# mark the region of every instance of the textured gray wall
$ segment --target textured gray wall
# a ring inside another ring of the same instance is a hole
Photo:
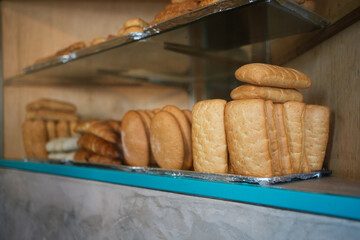
[[[360,222],[283,210],[246,204],[183,195],[131,187],[43,174],[0,168],[0,239],[52,239],[184,239],[328,239],[359,239],[360,233]]]

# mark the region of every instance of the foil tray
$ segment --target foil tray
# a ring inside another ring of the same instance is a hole
[[[262,178],[228,174],[214,174],[190,171],[178,170],[170,170],[158,168],[140,167],[135,167],[120,165],[111,165],[90,163],[78,162],[70,160],[55,160],[47,159],[40,161],[46,163],[80,166],[87,167],[93,167],[107,169],[116,170],[133,173],[154,175],[163,176],[167,176],[175,178],[184,178],[214,182],[219,182],[235,184],[245,183],[263,185],[270,185],[310,179],[323,177],[331,175],[332,171],[324,169],[315,172],[280,176],[269,178]],[[29,159],[24,159],[24,161],[35,161],[39,162],[39,160]]]

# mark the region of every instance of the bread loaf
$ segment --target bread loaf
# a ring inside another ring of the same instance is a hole
[[[195,104],[193,108],[192,142],[193,146],[193,162],[195,171],[213,173],[228,173],[228,163],[227,148],[224,121],[224,112],[226,101],[218,99],[211,100],[201,101]]]
[[[302,172],[301,165],[301,161],[303,149],[303,118],[304,116],[305,104],[300,102],[291,101],[284,104],[284,120],[287,136],[290,156],[291,158],[293,173],[297,174]]]
[[[261,99],[247,99],[243,100],[238,100],[227,103],[225,109],[225,124],[226,134],[229,152],[229,157],[231,165],[235,173],[246,176],[259,177],[273,177],[272,160],[270,155],[269,140],[267,132],[265,108],[265,102]]]
[[[40,99],[31,103],[27,104],[26,109],[27,111],[46,110],[58,111],[63,112],[67,112],[74,113],[76,110],[76,106],[70,103],[65,102],[51,99],[47,99],[43,98],[45,99]]]
[[[169,169],[176,169],[180,170],[184,167],[185,149],[185,144],[183,138],[181,129],[179,124],[175,117],[170,113],[166,111],[161,111],[156,114],[152,120],[150,130],[150,139],[152,151],[156,160],[157,164],[162,168]]]
[[[231,98],[236,100],[243,99],[252,99],[250,98],[261,99],[270,100],[274,102],[281,103],[289,101],[297,101],[302,102],[303,100],[303,95],[298,91],[294,89],[287,89],[268,87],[262,87],[250,85],[242,85],[232,90],[231,94]]]
[[[276,127],[274,113],[274,106],[272,102],[273,101],[265,101],[266,118],[267,126],[267,130],[269,138],[270,156],[271,154],[273,171],[275,176],[281,176],[282,174],[279,153],[279,148],[277,132]]]
[[[286,88],[297,88],[302,89],[311,87],[311,80],[304,74],[294,69],[277,66],[268,64],[256,63],[251,63],[253,64],[248,64],[241,67],[235,72],[235,77],[240,81],[255,85],[264,86]]]
[[[120,157],[120,153],[116,146],[94,135],[86,133],[79,139],[77,143],[79,147],[84,148],[95,153],[112,158],[118,158]]]
[[[293,174],[292,166],[291,161],[288,142],[284,120],[284,115],[283,104],[275,104],[274,107],[275,124],[276,126],[277,135],[279,147],[279,154],[282,173],[284,175],[289,175]]]
[[[146,133],[145,127],[138,113],[134,111],[130,111],[125,114],[122,120],[121,131],[121,138],[123,153],[124,153],[125,163],[131,166],[148,166],[149,162],[149,145]]]
[[[324,106],[312,105],[307,105],[305,112],[304,120],[305,124],[305,145],[304,156],[309,166],[310,171],[321,170],[322,168],[325,156],[328,139],[329,132],[330,116],[330,111],[329,107]]]

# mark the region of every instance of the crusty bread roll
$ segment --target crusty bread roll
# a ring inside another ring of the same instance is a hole
[[[56,134],[56,125],[54,121],[46,121],[46,125],[48,140],[51,140],[57,137]]]
[[[162,111],[166,111],[172,114],[178,122],[180,126],[180,128],[182,132],[183,138],[185,142],[185,156],[183,165],[182,169],[188,170],[189,169],[193,166],[192,161],[192,146],[191,131],[191,127],[183,112],[178,108],[177,107],[172,105],[168,105],[163,108]]]
[[[138,113],[134,111],[128,111],[124,116],[122,120],[121,131],[121,140],[123,152],[124,153],[125,163],[131,166],[148,166],[150,153],[149,152],[149,145],[146,133],[145,127]]]
[[[285,88],[297,88],[302,89],[311,87],[311,81],[305,74],[301,72],[291,68],[287,68],[273,65],[260,63],[253,63],[244,65],[235,71],[235,75],[236,79],[240,81],[255,85]]]
[[[303,120],[305,107],[306,105],[300,102],[291,101],[283,104],[284,114],[284,122],[286,130],[288,141],[289,151],[291,159],[293,172],[295,174],[302,173],[301,165],[301,161],[303,149]]]
[[[57,137],[62,138],[71,136],[70,135],[70,129],[69,125],[67,121],[59,121],[56,125],[56,133]]]
[[[289,101],[297,101],[302,102],[303,100],[303,95],[298,91],[294,89],[287,89],[268,87],[262,87],[251,85],[242,85],[232,90],[232,91],[230,95],[232,99],[238,100],[241,99],[252,99],[250,98],[261,99],[270,100],[277,103],[283,103]]]
[[[272,162],[269,146],[269,140],[267,132],[265,108],[265,102],[261,99],[245,99],[243,100],[237,100],[227,103],[225,109],[225,127],[231,165],[235,173],[246,176],[259,177],[273,177]]]
[[[98,154],[112,158],[118,158],[121,156],[119,151],[115,145],[104,140],[94,135],[87,133],[86,133],[79,139],[77,143],[79,147],[83,148]]]
[[[26,156],[26,157],[31,158],[35,157],[34,152],[33,154],[32,143],[32,121],[30,120],[28,120],[24,122],[22,128],[23,140]]]
[[[40,109],[41,110],[29,111],[26,114],[26,119],[29,120],[35,120],[39,119],[44,120],[63,121],[61,120],[68,121],[76,121],[79,119],[78,118],[75,114],[67,112],[63,112],[50,110],[46,110]]]
[[[228,173],[228,164],[227,147],[224,122],[224,112],[226,100],[214,99],[212,100],[207,100],[196,103],[192,111],[193,116],[192,135],[193,157],[193,162],[195,171],[213,173]]]
[[[185,146],[180,126],[174,115],[166,111],[161,111],[156,114],[152,120],[150,130],[150,139],[152,151],[156,160],[157,164],[162,168],[169,169],[182,169],[184,165],[184,159],[185,157],[184,152]]]
[[[270,148],[270,154],[272,159],[272,163],[273,171],[275,176],[281,176],[282,174],[279,153],[279,147],[276,128],[274,113],[274,106],[272,102],[273,101],[267,100],[269,101],[265,101],[266,120],[267,122],[267,130],[269,138]]]
[[[47,138],[46,125],[44,121],[42,120],[35,120],[33,121],[32,122],[31,139],[32,147],[32,151],[35,158],[47,158],[48,154],[46,150],[45,146],[48,140]]]
[[[134,27],[135,26],[143,28],[145,28],[149,26],[148,23],[143,20],[144,19],[138,18],[133,18],[135,19],[130,19],[125,22],[123,27],[126,28]]]
[[[275,104],[274,107],[275,124],[276,126],[277,135],[279,147],[279,154],[282,173],[284,175],[289,175],[293,174],[293,173],[290,154],[289,149],[288,137],[287,137],[285,125],[284,120],[284,110],[283,104]]]
[[[63,112],[67,112],[74,113],[76,110],[76,106],[70,103],[65,102],[57,100],[43,98],[33,102],[27,104],[26,109],[27,111],[46,110],[50,110]]]
[[[304,119],[305,127],[305,145],[304,156],[309,165],[310,171],[321,170],[323,165],[328,140],[330,119],[330,111],[329,107],[324,106],[312,105],[307,105],[306,107]]]
[[[117,143],[118,139],[118,135],[113,129],[106,121],[102,121],[94,119],[92,120],[84,121],[80,123],[75,127],[75,131],[79,133],[88,133],[92,134],[109,142],[113,143]]]
[[[46,143],[46,148],[47,152],[65,152],[78,150],[79,148],[77,144],[77,140],[78,141],[80,137],[76,136],[78,137],[72,137],[58,138],[51,140]]]

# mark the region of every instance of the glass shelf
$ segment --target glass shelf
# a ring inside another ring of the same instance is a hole
[[[239,66],[252,60],[247,50],[247,45],[287,36],[311,31],[325,27],[328,23],[325,19],[293,2],[285,0],[224,0],[202,8],[197,9],[147,28],[143,33],[136,33],[120,37],[38,64],[25,68],[23,74],[5,80],[4,85],[70,85],[113,84],[138,85],[146,82],[182,86],[188,88],[191,81],[202,75],[193,70],[194,60],[201,60],[213,62],[223,65]],[[230,76],[228,68],[224,67],[222,71],[218,71],[210,78],[219,79]]]

